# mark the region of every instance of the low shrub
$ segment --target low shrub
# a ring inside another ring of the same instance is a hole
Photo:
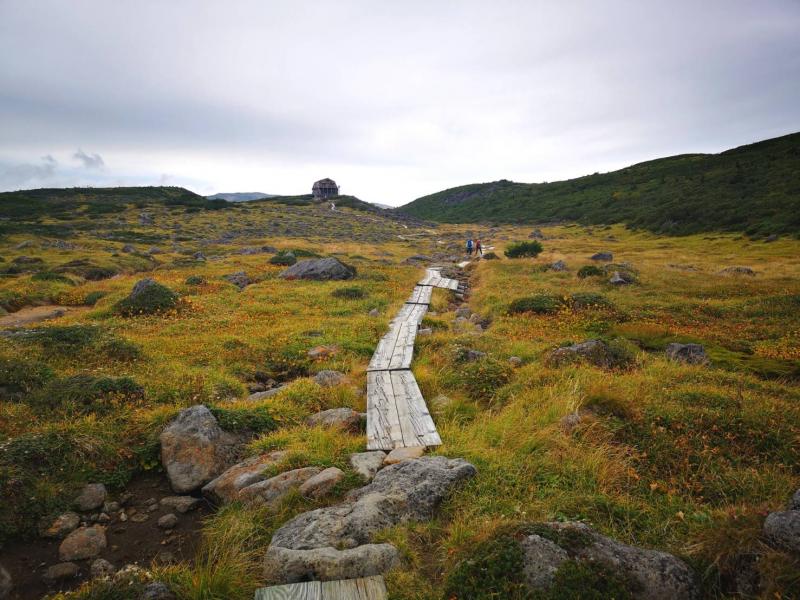
[[[96,326],[88,325],[66,325],[45,327],[33,330],[23,339],[37,343],[41,346],[44,353],[49,356],[63,355],[68,356],[73,356],[95,344],[100,338],[103,333],[102,329]]]
[[[155,314],[165,312],[177,306],[179,298],[178,294],[160,283],[150,280],[149,284],[137,291],[136,289],[142,282],[137,283],[132,294],[118,302],[114,308],[116,313],[127,317],[144,314]]]
[[[101,267],[91,267],[86,269],[81,273],[84,278],[89,281],[98,281],[111,278],[118,273],[113,269]]]
[[[53,370],[43,363],[28,361],[5,357],[0,357],[0,397],[13,400],[25,395],[39,388],[54,377]]]
[[[103,342],[99,348],[101,352],[113,360],[128,362],[138,359],[141,355],[141,350],[138,345],[128,340],[121,338],[111,337]]]
[[[221,428],[227,431],[238,432],[259,433],[272,431],[276,429],[277,425],[270,412],[268,406],[242,407],[223,408],[215,406],[213,406],[209,409],[217,419]]]
[[[556,295],[540,294],[534,296],[519,298],[512,301],[509,305],[507,310],[508,314],[517,314],[529,312],[539,314],[549,314],[554,313],[564,306],[564,299]]]
[[[483,254],[482,258],[486,260],[498,260],[499,256],[494,252],[490,251]]]
[[[330,295],[336,298],[354,300],[366,298],[368,294],[365,290],[359,287],[345,287],[334,290]]]
[[[60,283],[64,283],[70,285],[75,285],[75,283],[69,278],[67,276],[49,271],[44,271],[34,274],[31,278],[31,280],[36,281],[47,281]]]
[[[504,255],[509,258],[514,258],[535,257],[542,252],[543,248],[540,242],[534,240],[528,241],[515,242],[509,245],[504,252]]]
[[[186,278],[185,283],[187,285],[202,285],[207,281],[201,276],[197,275],[193,275]]]
[[[511,380],[512,369],[508,364],[489,357],[463,364],[459,369],[460,385],[469,395],[473,399],[485,403],[490,402],[497,390],[507,384]]]
[[[296,255],[294,253],[287,251],[281,251],[281,252],[273,256],[269,259],[269,263],[280,266],[290,266],[294,265],[297,261]]]
[[[68,377],[51,380],[46,386],[37,392],[25,398],[24,401],[35,408],[45,410],[62,410],[79,414],[107,414],[118,405],[134,403],[143,399],[145,390],[130,377],[110,377],[79,374]]]
[[[571,294],[570,299],[573,308],[577,309],[594,308],[610,307],[612,304],[606,297],[599,293],[587,292],[580,292]]]
[[[94,291],[87,294],[84,299],[83,303],[87,306],[93,306],[101,299],[107,295],[107,293],[103,291]]]
[[[577,277],[582,279],[589,277],[597,277],[605,275],[603,269],[593,265],[583,265],[577,272]]]

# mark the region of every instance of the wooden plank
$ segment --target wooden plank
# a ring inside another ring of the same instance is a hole
[[[432,446],[441,444],[441,440],[418,385],[411,371],[391,371],[392,387],[397,407],[404,439],[407,446],[411,445],[418,446]]]
[[[364,578],[345,580],[322,582],[322,596],[323,600],[386,600],[388,597],[384,581],[382,576],[375,576]]]
[[[432,292],[432,286],[421,286],[417,285],[414,289],[410,298],[405,302],[415,304],[430,304],[431,300]]]
[[[368,423],[367,427],[368,433],[368,449],[392,449],[403,445],[403,436],[391,381],[390,372],[386,371],[367,372],[367,396],[368,409],[367,413]]]
[[[261,588],[257,589],[255,593],[255,600],[323,600],[322,587],[322,583],[318,581],[312,582],[305,582]]]

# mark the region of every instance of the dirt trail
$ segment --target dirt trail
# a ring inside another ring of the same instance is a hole
[[[53,305],[45,305],[23,308],[16,312],[0,317],[0,329],[5,328],[20,327],[29,324],[60,317],[70,312],[86,310],[86,307],[72,307]]]

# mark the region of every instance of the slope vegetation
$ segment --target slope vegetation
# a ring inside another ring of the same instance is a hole
[[[532,223],[554,221],[576,221],[589,224],[624,223],[632,227],[670,234],[688,234],[709,231],[741,231],[753,236],[800,233],[800,132],[730,150],[719,154],[687,154],[645,162],[617,171],[551,183],[525,184],[505,180],[457,187],[420,198],[400,208],[402,212],[420,218],[453,223],[461,222]]]

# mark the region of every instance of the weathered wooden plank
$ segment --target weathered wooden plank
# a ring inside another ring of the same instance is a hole
[[[410,297],[406,302],[413,304],[430,304],[431,300],[432,292],[432,286],[424,286],[416,285]]]
[[[367,372],[368,434],[368,449],[392,449],[396,447],[402,447],[404,441],[391,380],[390,372],[386,371]]]
[[[418,385],[411,371],[391,371],[391,377],[393,390],[406,446],[412,445],[419,446],[432,446],[441,444],[441,440]]]
[[[388,369],[406,369],[410,368],[413,358],[414,344],[418,327],[417,321],[407,321],[400,324],[397,330],[397,335],[394,348],[389,363]]]
[[[255,600],[323,600],[322,587],[322,583],[317,580],[312,582],[304,582],[292,584],[274,586],[257,589],[255,593]]]
[[[322,583],[322,596],[323,600],[386,600],[388,597],[384,581],[382,576],[375,576],[348,580],[329,581]]]

